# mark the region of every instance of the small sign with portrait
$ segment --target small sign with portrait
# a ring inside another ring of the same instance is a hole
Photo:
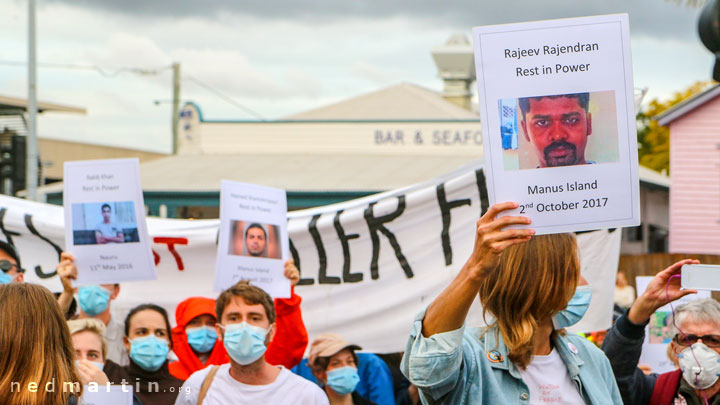
[[[77,285],[118,283],[130,281],[153,280],[157,278],[145,220],[145,210],[139,172],[139,161],[135,159],[64,162],[64,200],[66,248],[75,258],[75,263],[78,268]]]
[[[473,29],[478,90],[483,126],[483,140],[488,193],[491,204],[508,201],[518,202],[519,208],[507,214],[531,217],[531,227],[542,234],[640,225],[637,141],[628,18],[624,14],[479,27]]]
[[[241,280],[247,280],[263,289],[275,298],[290,298],[290,282],[284,275],[284,262],[289,256],[289,242],[287,232],[287,205],[285,190],[229,181],[222,181],[220,217],[221,226],[218,244],[218,257],[214,288],[218,291],[224,290]]]

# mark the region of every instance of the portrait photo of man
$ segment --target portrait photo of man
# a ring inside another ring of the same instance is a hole
[[[267,234],[264,228],[260,224],[254,223],[249,225],[245,232],[245,244],[247,247],[247,252],[249,256],[257,257],[261,257],[265,255],[265,253],[267,242]]]
[[[588,110],[589,93],[580,93],[555,96],[547,96],[523,98],[519,99],[519,104],[522,115],[521,124],[527,141],[531,143],[536,152],[537,158],[540,163],[539,167],[548,167],[567,166],[594,163],[586,161],[585,152],[588,138],[592,133],[592,123],[591,114]]]
[[[533,96],[500,100],[501,131],[504,165],[506,170],[549,168],[592,164],[618,161],[617,142],[617,121],[615,108],[614,91]]]
[[[230,234],[230,247],[229,251],[230,255],[266,258],[280,258],[279,244],[277,235],[278,231],[276,225],[263,224],[238,220],[231,221]]]
[[[102,222],[97,225],[95,229],[96,244],[119,243],[123,243],[125,240],[122,229],[117,226],[112,220],[112,213],[111,206],[106,203],[101,206]]]

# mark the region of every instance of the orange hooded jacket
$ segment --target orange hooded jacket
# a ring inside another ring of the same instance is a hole
[[[220,365],[230,362],[224,344],[215,344],[205,365],[196,355],[189,344],[185,330],[185,326],[194,318],[204,314],[216,316],[214,299],[199,297],[191,297],[181,302],[176,309],[176,320],[177,326],[172,329],[173,350],[180,360],[168,364],[170,373],[177,378],[185,380],[193,373],[210,365]],[[274,299],[276,314],[276,334],[268,346],[265,356],[266,361],[273,365],[282,365],[289,369],[300,363],[308,343],[308,335],[303,321],[300,307],[301,297],[295,294],[293,286],[291,293],[291,297],[287,299]]]

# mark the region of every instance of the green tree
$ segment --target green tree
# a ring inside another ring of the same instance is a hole
[[[639,163],[644,166],[659,172],[664,171],[669,174],[670,136],[668,127],[661,126],[652,118],[660,114],[669,108],[683,101],[704,90],[714,82],[708,81],[699,81],[682,91],[674,93],[670,99],[663,101],[656,99],[651,100],[646,107],[637,114]]]

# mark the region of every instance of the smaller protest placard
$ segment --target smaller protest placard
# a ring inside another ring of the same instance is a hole
[[[637,143],[628,20],[627,14],[602,16],[478,27],[473,30],[479,101],[481,106],[487,187],[490,203],[516,201],[520,207],[506,215],[528,215],[537,234],[543,234],[640,225]]]
[[[80,398],[79,405],[133,405],[133,388],[131,384],[117,385],[100,385],[93,383],[84,386],[83,393]]]
[[[289,243],[287,231],[287,203],[285,190],[229,181],[222,181],[221,187],[220,232],[218,247],[217,267],[214,287],[217,292],[227,288],[241,280],[247,280],[263,289],[275,298],[290,298],[290,282],[284,275],[284,262],[289,256]]]
[[[139,172],[139,163],[137,159],[105,160],[65,162],[64,171],[64,203],[66,250],[73,254],[78,271],[77,285],[118,283],[129,281],[152,280],[157,278],[145,220],[145,211]]]
[[[646,329],[646,334],[639,363],[650,366],[653,373],[663,373],[675,370],[675,366],[668,354],[668,346],[673,338],[672,331],[672,310],[669,303],[659,309],[651,316],[650,321]],[[683,304],[696,299],[708,298],[712,297],[710,291],[698,291],[698,294],[691,294],[679,299],[671,304],[674,309]],[[644,293],[653,277],[649,276],[637,276],[636,283],[638,296]]]

